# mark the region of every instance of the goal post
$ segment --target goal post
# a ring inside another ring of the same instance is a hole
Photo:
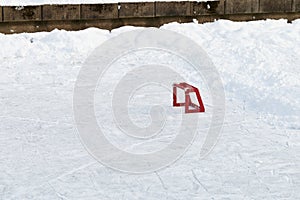
[[[173,106],[176,107],[184,106],[185,108],[185,113],[190,113],[205,112],[205,108],[201,97],[198,88],[195,87],[187,83],[183,82],[181,83],[174,83],[173,86]],[[185,100],[185,102],[178,102],[177,90],[178,88],[184,90]],[[197,98],[198,104],[198,106],[196,103],[192,102],[190,94],[192,93],[195,93]]]

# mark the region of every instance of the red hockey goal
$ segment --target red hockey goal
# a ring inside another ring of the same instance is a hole
[[[205,112],[204,104],[203,103],[198,88],[195,87],[187,83],[183,82],[178,84],[174,83],[173,86],[173,106],[176,107],[185,106],[185,113],[190,113]],[[178,103],[177,100],[177,88],[184,90],[185,96],[185,102],[181,103]],[[198,104],[198,105],[192,102],[191,100],[190,93],[195,93],[197,98]]]

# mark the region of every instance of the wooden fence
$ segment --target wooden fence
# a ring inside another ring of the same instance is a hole
[[[6,6],[0,7],[0,32],[5,33],[50,31],[56,28],[70,30],[78,30],[90,27],[97,27],[110,30],[124,25],[147,26],[153,26],[157,27],[165,23],[176,21],[179,22],[189,22],[196,18],[200,23],[209,22],[218,19],[226,19],[238,21],[245,21],[271,18],[275,19],[284,18],[291,21],[300,17],[300,0],[219,0],[215,1],[199,2],[193,1],[171,2],[142,2],[99,4],[55,5],[25,6]]]

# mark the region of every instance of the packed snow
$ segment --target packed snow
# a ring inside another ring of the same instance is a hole
[[[200,45],[207,53],[219,72],[224,85],[226,98],[226,113],[224,126],[217,144],[211,153],[203,159],[199,159],[199,136],[184,155],[173,165],[153,173],[135,175],[124,173],[105,167],[94,159],[84,148],[77,135],[73,115],[72,102],[74,85],[79,71],[85,60],[95,48],[110,38],[124,32],[141,28],[127,26],[110,31],[91,28],[80,31],[55,30],[51,32],[27,33],[8,35],[0,34],[0,99],[0,195],[1,199],[163,199],[300,199],[300,97],[300,19],[290,24],[283,20],[271,20],[251,22],[235,22],[221,20],[204,24],[190,23],[184,24],[172,23],[164,25],[161,29],[171,30],[185,35]],[[187,73],[194,73],[183,66]]]

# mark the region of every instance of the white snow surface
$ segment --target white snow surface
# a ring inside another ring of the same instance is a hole
[[[0,5],[3,6],[16,6],[35,5],[55,4],[90,4],[109,3],[128,2],[153,2],[157,0],[21,0],[23,1],[17,0],[1,0]],[[187,0],[161,0],[164,1],[189,1]],[[198,2],[205,2],[208,0],[200,0]]]
[[[74,84],[79,71],[85,60],[94,49],[106,40],[123,32],[138,29],[134,27],[124,27],[109,31],[92,28],[77,32],[60,30],[55,30],[51,32],[27,33],[8,35],[0,34],[0,121],[0,199],[13,199],[135,199],[300,199],[300,54],[300,19],[289,24],[284,20],[271,20],[251,22],[234,22],[222,20],[211,23],[202,24],[192,23],[183,24],[171,23],[160,28],[179,32],[195,41],[206,51],[218,70],[224,84],[226,99],[226,113],[224,126],[217,144],[211,153],[203,159],[199,159],[199,137],[182,158],[170,166],[155,173],[136,175],[119,172],[106,167],[98,162],[85,150],[76,133],[76,127],[73,119],[72,100]]]

